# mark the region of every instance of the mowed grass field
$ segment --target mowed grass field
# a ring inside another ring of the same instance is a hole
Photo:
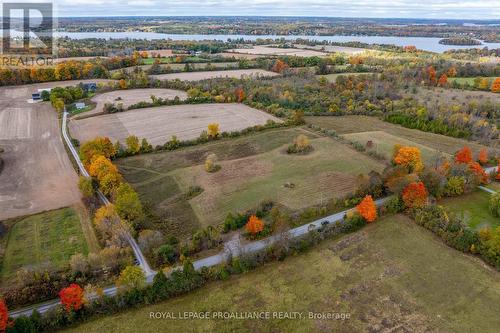
[[[17,270],[21,268],[40,268],[45,266],[58,268],[66,265],[73,254],[79,253],[88,254],[88,248],[82,228],[79,215],[73,208],[65,208],[57,210],[41,213],[24,218],[14,223],[10,228],[6,237],[6,247],[1,269],[2,281],[8,280],[14,277]]]
[[[262,154],[221,162],[221,170],[215,173],[205,173],[203,165],[198,165],[173,171],[172,175],[184,192],[191,186],[200,186],[205,190],[202,194],[191,200],[191,204],[201,224],[205,226],[221,223],[229,212],[241,212],[253,207],[257,207],[263,200],[269,199],[285,207],[290,211],[296,211],[314,205],[325,203],[328,199],[344,196],[354,191],[356,187],[356,176],[360,174],[366,174],[373,170],[381,172],[384,166],[380,163],[358,152],[346,145],[328,138],[320,138],[311,140],[314,151],[306,155],[286,154],[286,145]],[[284,187],[287,183],[293,184],[294,188]]]
[[[298,128],[272,130],[230,140],[221,141],[177,151],[139,156],[118,160],[117,163],[126,180],[134,186],[143,200],[159,218],[156,227],[177,235],[185,235],[201,226],[222,223],[226,215],[230,212],[234,213],[254,208],[263,201],[270,199],[291,210],[296,210],[326,201],[330,198],[344,195],[354,190],[356,176],[361,173],[367,173],[372,170],[382,171],[384,165],[346,146],[329,138],[318,138],[313,134]],[[304,133],[310,137],[315,151],[306,155],[287,155],[285,150],[295,137]],[[215,173],[206,173],[203,164],[206,158],[211,153],[217,154],[222,169]],[[204,192],[188,201],[185,196],[191,186],[201,186]],[[294,183],[294,188],[285,187],[285,183]]]
[[[358,72],[352,72],[350,73],[338,73],[322,75],[317,75],[318,78],[322,78],[322,77],[326,78],[329,82],[335,82],[338,76],[350,76],[355,75],[353,76],[364,75],[370,75],[375,73],[369,72],[362,73]]]
[[[478,230],[485,227],[490,227],[494,228],[500,225],[500,219],[490,214],[489,207],[490,194],[480,190],[478,190],[472,193],[455,198],[447,198],[440,201],[439,203],[449,209],[451,213],[455,214],[468,224],[472,228]]]
[[[420,150],[424,161],[431,161],[434,157],[442,155],[447,156],[450,155],[428,147],[400,137],[381,131],[374,131],[372,132],[365,132],[345,134],[344,137],[352,141],[358,142],[366,147],[367,142],[370,141],[374,144],[372,148],[367,148],[375,151],[384,156],[387,160],[391,160],[394,146],[397,144],[404,146],[411,146],[418,147]]]
[[[355,233],[336,240],[327,240],[307,253],[288,258],[281,262],[273,262],[243,275],[234,276],[225,281],[214,282],[188,294],[154,305],[144,306],[111,316],[101,317],[65,332],[136,332],[139,326],[142,332],[483,332],[497,332],[500,325],[500,274],[477,260],[448,247],[430,232],[416,225],[405,217],[399,215],[384,218]],[[307,317],[303,319],[235,320],[199,320],[150,319],[150,313],[158,311],[177,314],[184,311],[209,312],[297,311]],[[350,320],[307,319],[309,311],[317,313],[350,313]]]
[[[457,151],[466,145],[470,147],[474,153],[478,153],[480,149],[485,148],[492,150],[495,148],[490,147],[486,147],[477,143],[461,139],[421,131],[414,129],[410,129],[394,124],[389,123],[374,117],[352,115],[354,116],[312,116],[306,117],[306,122],[312,124],[328,129],[333,129],[339,134],[347,134],[365,132],[381,131],[410,141],[435,150],[453,155]]]

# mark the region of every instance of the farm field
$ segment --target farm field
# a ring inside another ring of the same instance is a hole
[[[238,62],[214,62],[210,63],[189,63],[190,67],[196,70],[207,69],[208,65],[212,68],[225,70],[223,69],[238,69]],[[167,64],[162,64],[159,66],[165,69],[169,68],[174,71],[182,71],[186,68],[184,63],[169,63]],[[144,71],[149,70],[153,65],[139,65],[139,66],[126,67],[121,69],[110,71],[113,73],[122,70],[129,73],[134,71],[136,67],[138,67]]]
[[[71,136],[83,142],[88,141],[98,136],[105,136],[110,138],[113,142],[118,140],[123,143],[128,136],[135,135],[141,138],[145,138],[153,145],[160,145],[170,140],[174,134],[180,140],[193,139],[200,136],[210,123],[218,123],[220,131],[235,131],[258,125],[263,125],[270,120],[281,123],[281,120],[262,111],[247,106],[243,104],[230,103],[212,104],[194,104],[156,107],[146,108],[70,121],[69,126]]]
[[[352,47],[341,46],[329,45],[318,45],[310,46],[308,45],[294,44],[294,48],[305,49],[303,48],[318,50],[316,51],[335,53],[335,52],[344,53],[352,55],[363,53],[364,52],[369,50],[367,49]]]
[[[359,153],[347,146],[327,138],[319,138],[311,140],[314,151],[306,155],[299,156],[285,153],[287,144],[268,152],[239,159],[228,160],[220,162],[221,170],[215,173],[205,173],[203,165],[196,165],[186,168],[174,170],[171,174],[183,192],[187,192],[191,186],[201,186],[205,191],[189,201],[200,222],[203,226],[221,223],[229,212],[241,212],[258,206],[262,201],[270,199],[291,211],[295,211],[314,205],[323,203],[334,197],[341,197],[353,191],[356,185],[356,176],[361,173],[365,174],[373,170],[381,172],[383,168],[382,164]],[[287,182],[293,184],[293,188],[286,187]],[[348,160],[342,156],[349,156]]]
[[[497,218],[491,215],[489,211],[489,204],[490,194],[483,191],[477,190],[475,192],[455,198],[445,198],[438,203],[448,208],[450,212],[456,214],[472,228],[478,230],[484,227],[495,227],[500,226],[500,218]]]
[[[496,332],[500,324],[500,282],[499,273],[485,266],[478,260],[448,247],[430,232],[416,225],[402,215],[384,217],[360,231],[338,239],[326,240],[309,252],[265,265],[245,274],[231,277],[227,280],[214,282],[200,289],[164,302],[135,309],[91,321],[64,332],[136,332],[139,326],[145,332],[175,331],[184,332],[400,332]],[[301,320],[285,319],[253,320],[196,320],[150,319],[150,313],[158,311],[177,314],[185,311],[200,312],[212,312],[295,311],[303,313],[306,318]],[[307,318],[309,312],[323,312],[350,313],[350,320],[324,320]]]
[[[253,76],[254,77],[261,77],[276,76],[280,74],[260,69],[239,69],[237,70],[210,71],[188,72],[173,73],[167,74],[153,75],[149,76],[158,80],[173,80],[178,79],[182,81],[197,81],[206,79],[219,78],[241,78]]]
[[[224,139],[193,147],[189,147],[175,151],[140,155],[116,160],[117,165],[127,181],[137,190],[141,197],[141,201],[145,203],[152,211],[156,218],[155,225],[150,227],[163,229],[167,234],[173,234],[183,236],[189,236],[191,232],[201,227],[189,202],[169,172],[182,168],[203,164],[207,156],[212,153],[216,154],[219,161],[236,159],[268,152],[291,142],[295,137],[303,132],[299,129],[291,129],[275,129],[233,139]]]
[[[246,54],[265,55],[269,56],[270,55],[277,55],[300,56],[304,57],[319,56],[326,56],[328,53],[318,51],[302,49],[298,48],[281,48],[265,46],[258,46],[258,45],[251,48],[241,48],[228,50],[227,52],[234,53]]]
[[[477,143],[465,140],[407,128],[386,122],[374,117],[352,115],[354,116],[314,116],[306,117],[306,122],[323,128],[335,130],[339,134],[346,134],[363,132],[382,131],[390,134],[442,152],[450,154],[453,154],[467,144],[475,153],[486,146],[481,145]],[[485,147],[491,149],[493,147]]]
[[[185,100],[187,97],[187,93],[181,90],[165,89],[130,89],[128,90],[118,90],[96,95],[90,100],[96,104],[96,106],[92,111],[86,112],[84,116],[87,117],[91,115],[99,114],[103,112],[103,108],[106,103],[112,103],[116,105],[121,103],[125,109],[130,106],[140,102],[151,102],[151,96],[153,95],[158,98],[173,100],[176,96],[181,100]]]
[[[1,273],[3,282],[14,277],[17,270],[21,268],[31,269],[45,267],[54,267],[59,268],[67,264],[71,256],[76,253],[88,253],[89,248],[80,222],[80,217],[74,208],[65,208],[26,217],[14,222],[10,228],[6,237],[6,244]]]
[[[416,94],[410,94],[406,95],[415,97],[425,104],[431,107],[435,106],[439,102],[443,103],[443,101],[452,105],[461,105],[465,106],[474,101],[477,103],[489,100],[493,103],[500,103],[500,94],[494,93],[487,91],[474,91],[458,89],[442,88],[434,88],[430,89],[424,88],[419,88]]]
[[[431,161],[434,157],[442,155],[449,155],[420,144],[416,144],[415,142],[398,137],[382,131],[374,131],[372,132],[365,132],[346,134],[342,136],[348,139],[357,142],[366,147],[368,141],[373,141],[373,148],[367,148],[375,151],[380,154],[384,155],[386,160],[390,161],[393,153],[393,149],[396,144],[407,146],[414,146],[420,149],[424,161]]]
[[[9,218],[28,215],[73,205],[80,200],[81,194],[77,187],[78,179],[60,137],[60,130],[58,116],[50,104],[45,102],[33,104],[27,102],[31,97],[31,93],[38,89],[77,85],[81,82],[91,82],[104,83],[110,80],[77,80],[73,81],[51,82],[28,85],[4,87],[0,88],[0,145],[5,151],[2,156],[5,162],[4,168],[0,176],[0,221]]]
[[[496,181],[494,182],[493,182],[487,185],[487,187],[492,189],[496,191],[500,191],[500,182]]]

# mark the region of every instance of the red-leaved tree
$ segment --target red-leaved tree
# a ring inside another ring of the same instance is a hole
[[[486,148],[484,148],[480,150],[478,157],[478,162],[482,165],[488,164],[487,163],[489,158],[488,157],[488,152]]]
[[[425,185],[421,182],[414,182],[407,185],[404,189],[402,193],[402,198],[404,203],[406,207],[411,208],[418,208],[422,207],[426,204],[428,195]]]
[[[476,176],[482,184],[486,184],[488,180],[488,176],[484,170],[479,163],[475,162],[473,162],[469,164],[469,168]]]
[[[465,146],[459,151],[458,151],[455,157],[455,161],[458,163],[464,164],[468,164],[472,162],[472,153],[471,149],[467,146]]]
[[[82,308],[83,305],[84,293],[83,289],[79,285],[75,284],[71,284],[71,285],[67,287],[62,289],[59,293],[60,300],[66,311],[70,312],[71,311],[77,311]]]
[[[364,198],[356,207],[361,216],[369,223],[374,222],[377,218],[377,209],[374,201],[371,195],[368,195],[364,197]]]
[[[6,305],[3,299],[0,299],[0,332],[5,332],[7,328],[8,324],[8,310]]]

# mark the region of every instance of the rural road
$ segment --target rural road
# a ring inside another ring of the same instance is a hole
[[[238,246],[236,243],[231,246],[227,246],[225,250],[215,255],[194,261],[193,265],[196,270],[200,270],[204,267],[211,267],[226,262],[229,258],[252,253],[262,250],[285,237],[289,239],[301,237],[314,230],[320,229],[324,225],[338,222],[342,222],[344,216],[350,210],[346,210],[341,212],[327,216],[309,223],[290,230],[285,233],[272,236],[265,239],[249,243],[243,246]],[[10,312],[10,317],[15,318],[23,315],[28,316],[36,309],[39,313],[44,313],[60,304],[60,300],[54,300],[42,304]],[[147,283],[152,283],[154,277],[156,272],[151,270],[143,255],[134,239],[128,234],[130,238],[129,242],[139,262],[146,273]],[[82,175],[89,176],[80,160],[76,151],[68,137],[66,127],[67,115],[66,111],[63,116],[62,131],[65,140],[80,168]],[[109,296],[115,295],[117,291],[117,287],[113,286],[104,289],[104,293]],[[390,197],[375,200],[375,204],[379,207],[385,203]],[[109,200],[99,191],[99,195],[104,204],[109,204]],[[488,173],[497,171],[497,166],[484,169]]]
[[[77,164],[80,171],[83,176],[89,178],[90,176],[84,166],[79,157],[78,153],[74,147],[68,135],[67,130],[67,118],[68,114],[65,109],[63,114],[62,127],[62,131],[63,137],[66,143],[69,148],[72,155]],[[128,241],[140,266],[146,274],[146,277],[153,276],[156,272],[151,269],[138,245],[134,238],[124,229],[124,234]],[[99,198],[105,206],[111,204],[104,194],[99,190],[97,192]]]
[[[271,245],[284,236],[283,233],[269,237],[265,239],[249,243],[240,248],[232,247],[228,250],[224,250],[218,254],[192,262],[194,267],[197,271],[204,267],[211,267],[225,262],[231,257],[236,257],[240,255],[252,253],[262,250]],[[337,222],[341,222],[348,210],[346,210],[317,220],[290,230],[286,233],[288,238],[296,238],[305,235],[311,231],[319,229],[325,224],[331,224]],[[12,311],[8,316],[15,318],[23,315],[28,316],[36,309],[39,313],[44,313],[60,304],[60,300],[53,300],[39,305]],[[113,286],[104,289],[104,293],[109,296],[115,295],[117,291],[117,287]],[[147,276],[147,282],[152,283],[154,276],[157,272],[151,271]],[[376,205],[380,206],[387,201],[390,197],[375,200]]]

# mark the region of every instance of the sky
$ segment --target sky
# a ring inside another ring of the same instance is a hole
[[[58,16],[221,16],[307,16],[340,17],[421,18],[435,19],[437,18],[456,19],[500,19],[500,0],[370,0],[227,0],[95,0],[54,0],[57,5]]]

